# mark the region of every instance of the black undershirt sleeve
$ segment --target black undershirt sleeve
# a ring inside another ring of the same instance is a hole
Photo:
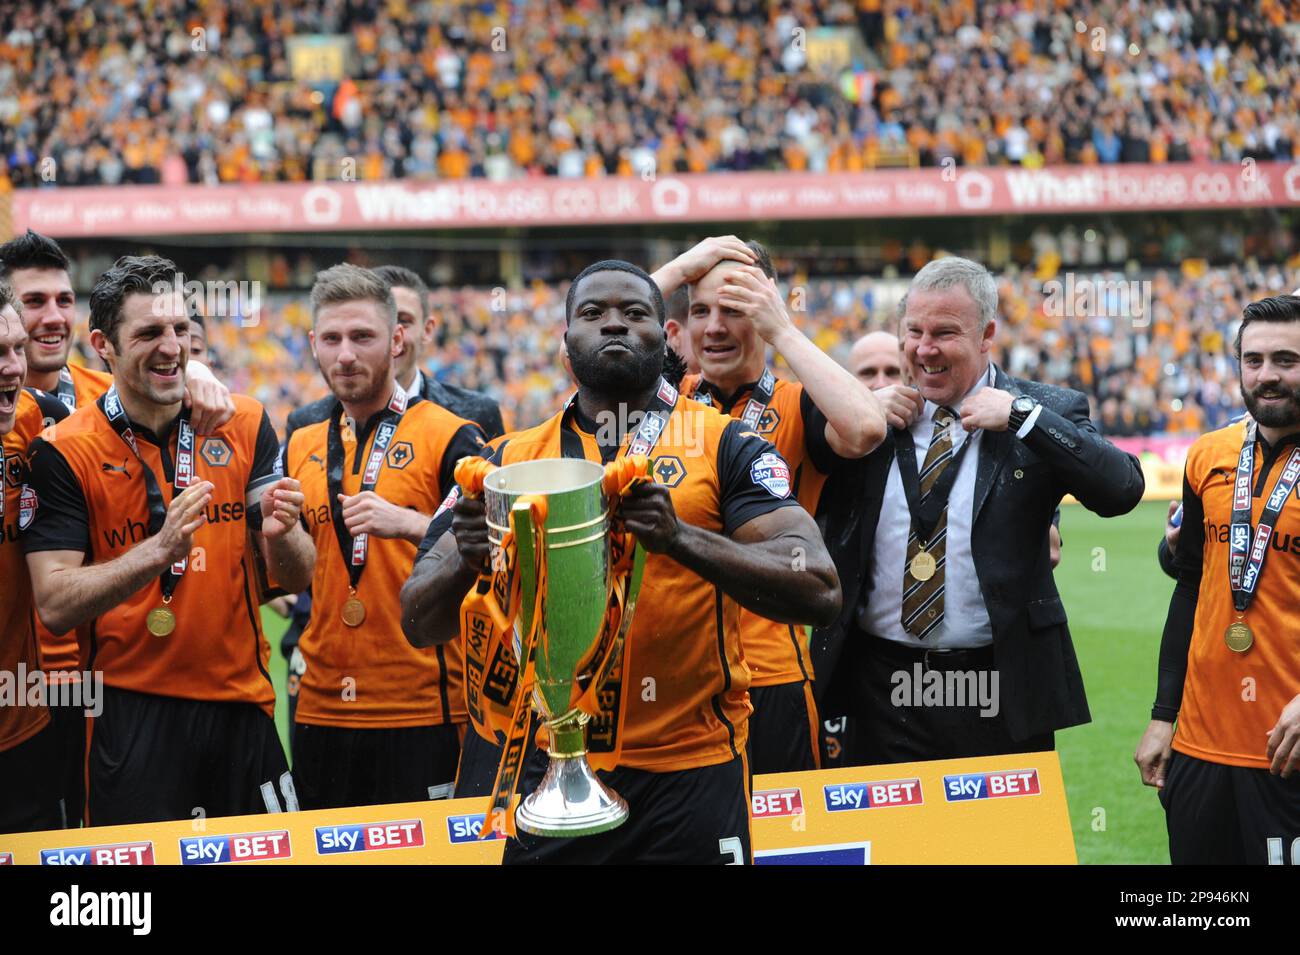
[[[283,462],[279,441],[268,414],[263,410],[254,451],[254,458],[246,488],[246,501],[260,501],[259,490],[283,476]],[[260,531],[262,526],[262,517],[260,505],[249,504],[246,512],[249,525],[254,531]]]
[[[441,537],[450,530],[453,516],[452,507],[444,503],[433,516],[425,536],[418,547],[415,559],[416,564],[431,551]],[[498,448],[486,447],[475,447],[473,451],[488,459],[495,464],[500,465],[505,447],[508,442],[502,441]],[[455,495],[452,504],[459,499],[460,487],[453,484],[452,489]]]
[[[717,472],[719,477],[723,531],[728,536],[751,519],[785,506],[800,506],[793,494],[791,469],[771,443],[745,428],[739,420],[733,420],[726,427],[718,445]]]
[[[824,414],[816,407],[805,388],[800,393],[800,409],[805,443],[809,458],[818,471],[823,474],[829,474],[839,461],[845,460],[836,453],[827,440],[825,435],[827,420]]]
[[[456,465],[461,458],[479,456],[484,449],[485,441],[482,429],[475,423],[469,422],[456,431],[443,452],[439,478],[439,493],[444,499],[454,486],[454,473]]]
[[[27,388],[28,392],[35,400],[41,412],[44,425],[48,426],[62,420],[70,414],[66,406],[61,400],[56,397],[35,389]]]
[[[1188,656],[1201,584],[1203,553],[1205,544],[1203,503],[1191,487],[1185,472],[1183,494],[1184,513],[1178,545],[1172,565],[1177,581],[1170,604],[1159,653],[1157,694],[1151,718],[1174,723],[1180,708],[1186,673]]]
[[[1158,542],[1157,551],[1157,557],[1158,563],[1162,571],[1168,576],[1177,580],[1177,572],[1174,565],[1174,555],[1170,552],[1167,540],[1162,536]]]
[[[31,445],[29,483],[36,495],[37,505],[32,524],[22,533],[24,552],[75,551],[90,554],[89,517],[83,490],[68,463],[52,444],[38,437]]]

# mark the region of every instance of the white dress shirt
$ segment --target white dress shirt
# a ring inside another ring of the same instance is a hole
[[[415,397],[422,395],[423,387],[423,379],[422,372],[417,368],[409,386],[403,386],[399,381],[398,384],[405,393],[408,402]]]
[[[973,562],[970,537],[973,518],[975,476],[977,472],[982,430],[968,435],[960,424],[961,401],[952,407],[959,417],[950,425],[954,456],[968,439],[973,444],[959,463],[957,475],[948,500],[943,622],[923,642],[905,631],[902,624],[903,586],[911,519],[897,456],[891,464],[874,540],[870,584],[865,607],[857,609],[859,626],[869,634],[907,644],[929,648],[964,649],[992,644],[992,630]],[[909,429],[915,444],[918,473],[931,442],[937,405],[927,400],[921,414]],[[962,400],[994,381],[992,364]]]

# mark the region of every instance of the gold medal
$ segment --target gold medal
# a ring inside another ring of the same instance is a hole
[[[146,625],[150,634],[156,637],[164,637],[170,635],[176,627],[176,618],[174,612],[166,606],[161,606],[149,611],[146,618]]]
[[[1249,650],[1253,644],[1253,634],[1250,627],[1239,621],[1232,624],[1226,629],[1224,637],[1228,648],[1234,652],[1243,653]]]
[[[909,569],[912,577],[919,582],[927,581],[935,575],[937,568],[937,563],[935,559],[929,552],[922,550],[913,557]]]
[[[353,595],[344,603],[341,614],[344,622],[347,626],[355,628],[361,625],[366,617],[366,610],[364,604]]]

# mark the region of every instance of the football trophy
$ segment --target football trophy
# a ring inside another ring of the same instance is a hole
[[[549,765],[541,784],[521,804],[513,818],[519,830],[551,837],[590,835],[614,829],[627,819],[627,803],[597,777],[587,758],[587,727],[593,716],[602,716],[601,698],[610,703],[609,679],[625,661],[625,643],[644,563],[644,552],[620,531],[611,532],[611,505],[633,476],[647,473],[647,461],[640,456],[604,466],[582,459],[543,459],[506,465],[487,472],[482,481],[494,568],[506,571],[519,594],[513,602],[518,609],[512,638],[521,676],[515,694],[531,692],[531,705],[542,715],[548,738]],[[529,701],[518,698],[515,706],[527,706]]]

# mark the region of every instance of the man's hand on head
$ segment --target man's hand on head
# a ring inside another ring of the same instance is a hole
[[[755,260],[754,254],[739,238],[733,235],[706,238],[679,256],[654,274],[664,296],[669,295],[679,287],[696,282],[721,262],[729,260],[750,266]]]
[[[739,266],[727,275],[727,283],[719,289],[718,304],[746,316],[757,333],[767,344],[776,344],[779,337],[794,330],[794,324],[789,314],[775,281],[753,266]]]

